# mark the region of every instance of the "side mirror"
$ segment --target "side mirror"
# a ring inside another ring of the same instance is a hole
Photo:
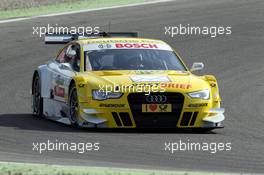
[[[70,64],[68,63],[60,63],[59,68],[63,70],[73,71],[73,70]]]
[[[190,71],[193,72],[198,70],[202,70],[204,68],[204,64],[201,62],[195,62],[195,64],[194,62]]]

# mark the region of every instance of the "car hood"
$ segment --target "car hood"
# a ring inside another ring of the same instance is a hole
[[[159,84],[168,91],[175,91],[179,90],[184,91],[194,91],[201,90],[206,88],[210,88],[209,84],[202,76],[198,76],[194,75],[187,71],[148,71],[143,71],[139,70],[133,71],[126,71],[121,70],[117,71],[91,71],[84,73],[84,77],[86,77],[88,83],[95,87],[100,85],[101,88],[102,85],[115,86],[125,86],[143,84]]]

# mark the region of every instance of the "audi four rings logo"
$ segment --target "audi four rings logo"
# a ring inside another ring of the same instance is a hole
[[[146,101],[149,103],[163,103],[167,101],[167,97],[164,95],[149,95],[146,97]]]

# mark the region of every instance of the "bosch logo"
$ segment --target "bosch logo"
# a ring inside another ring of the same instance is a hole
[[[149,95],[146,97],[146,101],[149,103],[165,103],[167,101],[167,97],[164,95]]]
[[[151,44],[137,43],[123,43],[125,44],[121,43],[116,43],[116,48],[146,48],[150,49],[154,48],[158,48],[159,47],[155,44]]]

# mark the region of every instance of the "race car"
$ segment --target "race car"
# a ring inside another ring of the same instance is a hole
[[[64,45],[55,58],[47,63],[39,66],[34,72],[32,82],[32,107],[34,115],[51,119],[60,122],[78,127],[91,128],[163,128],[200,129],[211,130],[217,128],[222,128],[222,122],[224,119],[224,109],[220,107],[221,100],[216,79],[213,75],[208,75],[198,76],[193,74],[194,71],[200,70],[204,67],[203,63],[194,63],[189,70],[176,51],[164,41],[153,39],[139,38],[137,34],[132,32],[122,33],[111,33],[99,32],[101,33],[84,35],[76,34],[46,34],[45,39],[46,44],[63,43]]]

